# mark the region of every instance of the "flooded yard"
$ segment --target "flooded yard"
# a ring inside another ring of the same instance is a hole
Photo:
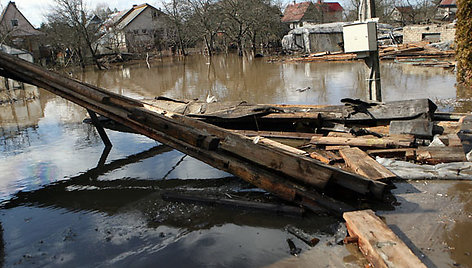
[[[0,262],[6,267],[66,266],[75,267],[247,267],[305,265],[309,264],[324,267],[363,267],[365,262],[354,246],[338,246],[333,239],[340,222],[334,217],[309,214],[303,217],[287,216],[221,207],[163,201],[160,194],[167,189],[180,189],[228,195],[237,195],[260,199],[272,199],[268,195],[233,177],[144,136],[107,130],[113,145],[111,151],[104,150],[103,143],[93,127],[81,121],[88,116],[84,109],[41,89],[39,98],[0,106],[0,222],[4,234],[0,240]],[[211,59],[200,56],[192,56],[185,59],[171,58],[151,62],[151,69],[144,63],[115,67],[106,71],[72,71],[71,75],[88,83],[131,97],[141,99],[163,96],[188,99],[214,97],[219,101],[247,101],[251,103],[302,104],[339,104],[342,98],[365,98],[364,64],[360,62],[269,63],[264,59],[250,59],[221,55]],[[396,182],[393,199],[378,210],[395,233],[400,236],[429,267],[472,267],[472,246],[468,239],[472,234],[472,183],[466,181]],[[388,62],[381,62],[384,101],[424,98],[438,101],[440,109],[448,111],[471,111],[467,92],[455,88],[455,74],[449,70]],[[286,232],[285,227],[289,223],[320,239],[320,243],[312,249]],[[288,237],[302,250],[300,257],[291,258]],[[464,99],[457,106],[455,99]]]

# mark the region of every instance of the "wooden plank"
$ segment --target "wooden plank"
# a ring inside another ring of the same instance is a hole
[[[349,168],[354,172],[361,175],[373,180],[386,180],[396,178],[396,175],[377,162],[364,152],[358,148],[347,148],[339,151],[342,157]]]
[[[341,145],[339,146],[326,146],[325,149],[327,151],[338,151],[344,148],[350,148],[350,146],[346,145]]]
[[[351,105],[344,107],[343,116],[346,122],[359,121],[379,121],[386,120],[384,121],[399,120],[408,120],[418,118],[422,116],[425,118],[432,118],[437,107],[433,102],[428,99],[419,99],[415,100],[395,101],[380,104],[370,107]]]
[[[379,268],[395,267],[402,268],[412,267],[419,268],[427,268],[419,259],[397,235],[371,210],[364,210],[362,211],[357,211],[344,213],[343,218],[345,219],[347,228],[350,236],[358,238],[358,244],[359,248],[373,266]]]
[[[461,128],[461,124],[458,120],[458,122],[448,121],[441,121],[439,122],[434,122],[433,131],[434,134],[457,134],[460,130]]]
[[[461,140],[457,134],[447,134],[445,135],[441,135],[438,137],[446,146],[451,147],[462,147],[462,143]]]
[[[340,132],[335,132],[333,131],[328,133],[327,137],[339,137],[350,138],[354,138],[357,137],[351,134],[352,133]]]
[[[317,145],[344,145],[356,147],[362,147],[385,148],[391,148],[406,147],[410,147],[412,143],[411,141],[405,141],[386,137],[384,138],[369,138],[357,137],[353,138],[339,137],[312,137],[310,144]]]
[[[377,126],[369,127],[365,127],[365,129],[370,131],[373,132],[383,135],[388,135],[389,133],[389,125],[384,125],[386,126]]]
[[[324,168],[320,168],[318,163],[314,160],[305,156],[306,152],[262,137],[248,138],[243,136],[239,137],[231,134],[221,141],[220,148],[224,150],[235,154],[255,162],[293,177],[302,182],[321,188],[325,186],[332,176],[333,172]],[[263,148],[267,148],[267,154],[261,155],[261,151],[256,148]]]
[[[464,151],[462,147],[419,147],[416,154],[417,156],[417,161],[422,163],[433,164],[445,163],[456,162],[463,162],[467,161]]]
[[[367,150],[366,153],[372,156],[378,156],[386,158],[401,158],[406,160],[410,160],[414,159],[410,156],[415,155],[416,148],[399,148],[397,149],[381,149]]]
[[[326,164],[332,164],[336,162],[338,162],[342,160],[342,158],[331,151],[321,150],[315,150],[309,154],[311,158],[318,160]]]
[[[460,131],[464,133],[472,133],[472,115],[471,115],[464,117],[460,120],[458,121],[462,124],[461,125]]]
[[[259,136],[269,138],[290,139],[305,140],[309,140],[314,136],[322,136],[322,134],[310,133],[291,132],[281,131],[263,131],[241,130],[232,130],[236,133],[250,137]]]
[[[433,135],[433,122],[427,119],[417,119],[413,120],[405,120],[399,121],[395,120],[390,122],[390,129],[389,127],[390,134],[410,134],[416,137],[431,138]]]

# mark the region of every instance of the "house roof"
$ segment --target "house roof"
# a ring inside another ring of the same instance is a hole
[[[323,2],[324,5],[327,6],[327,11],[330,12],[337,12],[341,11],[341,12],[343,11],[343,7],[337,2]]]
[[[147,8],[151,6],[147,4],[141,4],[143,5],[133,6],[126,15],[121,18],[117,25],[117,26],[119,29],[123,29],[127,26],[138,16]]]
[[[302,3],[297,3],[289,4],[286,8],[284,12],[284,14],[281,20],[283,22],[297,22],[301,20],[310,6],[311,2],[300,2]]]
[[[443,0],[441,1],[439,6],[441,7],[456,6],[456,0]]]
[[[15,2],[10,1],[6,7],[2,12],[0,16],[0,25],[4,25],[4,23],[8,23],[9,22],[5,22],[8,12],[12,12],[16,11],[27,23],[27,25],[19,25],[22,26],[27,26],[19,28],[13,32],[10,33],[11,36],[17,37],[22,36],[26,36],[43,35],[44,33],[36,29],[35,28],[26,18],[16,6]]]
[[[137,17],[145,10],[148,8],[157,9],[149,4],[145,3],[146,4],[137,5],[133,5],[133,7],[129,9],[118,12],[112,15],[111,16],[111,17],[105,24],[106,27],[115,26],[119,29],[121,30],[123,29],[127,26]]]
[[[290,4],[285,8],[284,15],[282,18],[282,22],[297,22],[301,20],[309,9],[310,5],[314,5],[316,8],[324,10],[324,12],[342,12],[343,10],[342,6],[337,2],[322,2],[322,4],[319,2],[315,4],[311,2],[303,2]]]

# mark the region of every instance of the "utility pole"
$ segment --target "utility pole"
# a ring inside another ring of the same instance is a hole
[[[369,100],[382,102],[381,86],[380,71],[379,59],[378,44],[376,51],[369,51],[368,56],[364,59],[369,69],[368,84]],[[372,19],[376,17],[375,6],[375,0],[361,0],[358,17],[359,21],[362,22]]]

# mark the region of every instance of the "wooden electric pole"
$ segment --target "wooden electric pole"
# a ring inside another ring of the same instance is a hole
[[[369,100],[382,102],[381,86],[380,71],[379,59],[378,44],[376,51],[369,51],[368,57],[364,59],[368,67],[369,71],[368,80],[367,78],[368,84]],[[359,21],[364,22],[367,20],[372,19],[376,17],[375,6],[375,0],[361,0],[359,15]]]

